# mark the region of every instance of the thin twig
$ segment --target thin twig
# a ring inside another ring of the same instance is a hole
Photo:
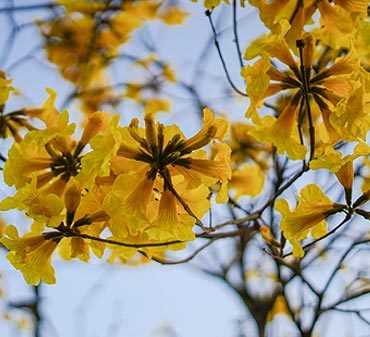
[[[244,66],[241,49],[239,39],[238,33],[237,14],[237,4],[238,0],[233,0],[233,25],[234,41],[236,46],[237,54],[239,62],[241,68],[245,67]]]
[[[241,96],[248,97],[248,95],[237,88],[235,84],[233,82],[230,75],[226,65],[225,59],[224,58],[217,38],[217,34],[211,15],[211,11],[206,11],[206,14],[209,20],[213,34],[214,38],[214,43],[218,53],[224,71],[228,82],[234,91],[241,95]]]
[[[212,240],[208,241],[208,242],[197,249],[191,254],[185,258],[178,260],[168,260],[155,257],[151,257],[151,259],[161,264],[166,265],[173,265],[185,263],[190,261],[195,257],[203,250],[209,246],[219,238],[213,238]],[[139,252],[141,253],[145,255],[146,255],[144,252],[140,251]]]

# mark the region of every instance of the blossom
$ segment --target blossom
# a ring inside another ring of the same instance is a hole
[[[5,104],[9,98],[10,94],[15,89],[10,85],[12,80],[6,78],[6,74],[0,70],[0,138],[4,138],[13,137],[15,141],[19,142],[23,139],[19,133],[21,128],[25,128],[29,130],[35,129],[29,122],[27,117],[31,117],[40,113],[43,109],[31,108],[25,108],[14,111],[8,113],[4,113]]]
[[[167,189],[165,189],[162,194],[158,208],[158,215],[156,220],[153,225],[153,227],[147,230],[148,235],[162,241],[170,240],[174,238],[183,241],[187,241],[195,239],[195,236],[192,232],[192,228],[194,224],[194,219],[189,215],[177,210],[182,207],[172,192]]]
[[[221,4],[221,0],[204,0],[203,2],[205,7],[209,10],[211,10],[216,7],[220,5]],[[230,0],[223,0],[223,2],[229,4],[230,2]],[[196,0],[192,0],[190,1],[197,2],[197,0]]]
[[[366,92],[366,88],[370,87],[370,76],[367,74],[359,80],[350,81],[351,89],[350,94],[345,97],[338,103],[333,114],[330,115],[330,122],[335,128],[342,138],[351,141],[355,141],[359,139],[365,140],[370,126],[370,104]]]
[[[282,214],[282,220],[280,226],[284,236],[293,246],[293,254],[297,257],[302,257],[304,254],[300,241],[306,238],[310,231],[314,238],[319,238],[327,233],[326,225],[326,218],[335,213],[340,211],[344,206],[334,204],[322,191],[316,184],[311,184],[306,186],[301,190],[297,206],[292,212],[287,201],[283,199],[276,200],[275,209]]]
[[[145,115],[145,129],[139,127],[137,119],[133,119],[128,127],[119,130],[114,128],[119,135],[120,143],[114,158],[114,152],[109,151],[108,155],[111,159],[113,173],[117,174],[112,187],[104,201],[104,209],[111,217],[109,225],[113,232],[120,237],[146,232],[149,237],[154,240],[176,239],[183,240],[193,239],[192,227],[199,217],[203,216],[210,206],[209,201],[201,201],[200,196],[207,199],[209,188],[219,182],[225,187],[231,176],[230,161],[230,148],[220,141],[224,138],[228,129],[226,121],[221,118],[215,118],[213,114],[209,109],[204,109],[203,128],[192,137],[186,139],[176,126],[166,126],[155,122],[152,115]],[[214,151],[211,159],[206,159],[206,153],[200,149],[214,139],[219,141],[212,144]]]
[[[247,83],[247,91],[251,100],[251,105],[247,112],[247,117],[251,117],[257,128],[250,133],[259,140],[271,142],[277,147],[279,153],[286,152],[291,159],[301,159],[305,157],[304,134],[309,127],[313,133],[312,127],[322,124],[328,136],[327,140],[332,144],[342,138],[347,140],[364,139],[369,121],[368,107],[365,99],[363,86],[368,87],[368,75],[360,66],[357,59],[350,53],[345,56],[337,58],[333,64],[327,67],[315,66],[315,50],[313,36],[305,33],[303,40],[299,40],[301,53],[300,64],[297,64],[284,38],[289,25],[286,21],[282,21],[275,25],[271,34],[255,41],[246,51],[245,58],[253,58],[260,53],[261,57],[253,66],[246,66],[242,71]],[[267,97],[289,89],[290,100],[276,120],[269,116],[261,119],[256,110]],[[277,59],[289,68],[284,72],[269,62],[269,56]],[[306,99],[304,90],[307,86],[308,96]],[[307,125],[311,118],[312,126]],[[312,148],[318,144],[310,144]],[[312,133],[309,138],[313,140]],[[304,72],[300,71],[303,66]]]
[[[7,256],[8,259],[16,269],[21,271],[27,283],[34,285],[38,285],[42,281],[49,284],[55,283],[55,279],[54,270],[50,263],[52,255],[61,239],[60,234],[54,233],[38,235],[32,234],[27,234],[20,238],[15,226],[9,225],[6,229],[4,237],[0,241],[10,251]]]
[[[270,143],[266,143],[260,142],[254,137],[251,134],[255,128],[254,126],[249,124],[243,123],[235,123],[231,125],[230,131],[230,140],[227,142],[231,149],[231,161],[233,165],[238,165],[244,163],[246,160],[254,162],[262,168],[266,168],[268,164],[268,158],[272,151],[272,147]]]
[[[213,160],[203,159],[203,153],[199,149],[211,142],[212,139],[222,140],[225,136],[228,129],[226,120],[219,118],[214,118],[213,114],[209,109],[205,109],[202,129],[192,137],[185,139],[181,132],[175,127],[165,127],[161,124],[156,124],[153,119],[152,115],[146,115],[145,122],[146,126],[145,131],[145,137],[140,136],[144,133],[137,127],[138,120],[133,120],[128,129],[131,140],[124,137],[117,154],[123,157],[143,163],[146,167],[147,174],[154,179],[159,175],[164,179],[165,183],[169,183],[172,176],[181,175],[191,183],[198,185],[202,182],[206,184],[211,181],[208,177],[213,178],[213,181],[227,181],[230,177],[231,173],[229,165],[229,149],[225,144],[219,143],[213,143],[216,153]]]
[[[50,91],[51,95],[44,104],[44,108],[40,119],[44,120],[46,125],[44,129],[30,131],[21,142],[13,144],[9,151],[9,157],[5,164],[4,171],[4,176],[5,182],[9,185],[15,185],[18,189],[30,182],[32,173],[36,173],[37,188],[41,188],[49,193],[62,194],[66,184],[70,178],[75,176],[79,173],[81,166],[82,151],[89,141],[101,130],[106,126],[104,113],[97,112],[91,116],[85,127],[81,140],[77,142],[71,136],[75,128],[75,124],[69,124],[69,116],[67,110],[60,114],[50,115],[47,116],[43,114],[51,111],[55,113],[54,103],[55,97],[54,92]]]
[[[236,190],[235,199],[238,200],[242,196],[256,196],[261,192],[264,185],[265,179],[265,175],[263,171],[260,166],[255,164],[253,165],[244,164],[240,168],[233,170],[232,177],[229,183],[229,188]]]
[[[48,59],[58,67],[63,77],[72,82],[79,85],[79,92],[91,88],[90,84],[98,77],[118,54],[119,47],[129,41],[131,34],[147,21],[158,19],[169,25],[176,25],[182,23],[188,14],[180,7],[174,4],[164,4],[160,1],[155,0],[141,1],[126,1],[119,5],[111,5],[99,2],[60,0],[59,2],[62,10],[59,16],[38,21],[39,28],[45,39],[44,47],[47,53]],[[104,16],[105,20],[99,20],[100,16]]]
[[[52,227],[58,226],[64,217],[62,213],[63,209],[63,203],[60,197],[53,193],[41,192],[38,188],[35,174],[33,174],[32,179],[30,183],[17,190],[16,194],[1,201],[0,206],[0,210],[6,210],[17,209],[21,211],[25,211],[26,215],[35,220],[36,224],[45,225]]]
[[[310,168],[315,170],[318,169],[326,169],[336,174],[336,176],[341,184],[344,188],[346,195],[346,200],[349,205],[351,202],[352,190],[354,178],[354,162],[357,158],[362,157],[366,158],[370,152],[370,147],[365,143],[359,143],[354,147],[353,153],[343,156],[340,151],[335,150],[331,147],[326,147],[319,152],[317,159],[313,160],[310,164]],[[363,188],[363,191],[366,192],[366,182],[367,180],[365,176]]]
[[[300,144],[298,134],[293,132],[293,128],[296,120],[296,115],[299,98],[296,94],[281,113],[277,120],[274,121],[268,117],[264,118],[261,122],[261,126],[252,132],[250,133],[260,140],[271,142],[276,146],[277,152],[281,154],[285,152],[292,160],[303,159],[306,154],[306,149],[304,145]],[[270,125],[271,126],[262,126],[263,125]]]
[[[6,74],[2,71],[0,69],[0,107],[3,107],[7,100],[8,100],[10,93],[13,89],[10,85],[10,83],[13,81],[10,79],[6,79]]]
[[[368,2],[365,0],[356,0],[352,1],[340,0],[333,1],[325,0],[320,1],[280,0],[274,0],[270,1],[264,0],[250,0],[250,4],[258,8],[260,13],[260,17],[266,26],[271,29],[278,21],[284,19],[290,22],[290,29],[285,33],[288,42],[292,47],[297,39],[301,38],[305,27],[316,12],[319,11],[321,27],[317,30],[317,36],[330,45],[335,48],[342,47],[348,45],[350,33],[357,28],[356,25],[359,19],[367,16],[367,6]]]

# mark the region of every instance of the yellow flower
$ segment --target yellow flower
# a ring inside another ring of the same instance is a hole
[[[215,139],[220,140],[224,138],[228,128],[226,121],[220,118],[215,118],[213,114],[209,109],[205,109],[203,126],[201,130],[192,137],[186,139],[176,126],[166,126],[155,122],[152,115],[145,115],[145,129],[139,127],[137,119],[133,119],[129,127],[123,128],[119,131],[121,141],[117,153],[117,157],[113,157],[114,153],[110,152],[105,158],[111,157],[111,167],[113,175],[118,174],[114,181],[112,190],[104,200],[104,210],[111,218],[109,226],[114,234],[121,238],[130,235],[136,236],[141,232],[146,232],[149,238],[160,241],[171,238],[181,240],[189,240],[194,238],[191,228],[199,216],[203,216],[210,206],[209,201],[200,200],[199,195],[206,199],[209,192],[209,187],[219,182],[226,187],[227,181],[231,178],[230,159],[230,148],[224,143],[214,142],[212,145],[215,151],[211,159],[206,159],[206,152],[198,150]]]
[[[4,114],[4,108],[10,94],[14,89],[9,84],[13,81],[10,79],[6,79],[5,73],[0,70],[0,138],[6,138],[11,137],[18,142],[22,140],[22,138],[18,132],[20,128],[26,128],[32,131],[33,127],[28,121],[28,117],[39,113],[41,109],[31,108],[27,108],[21,109]]]
[[[231,148],[231,160],[232,164],[237,165],[244,163],[246,160],[250,160],[254,162],[264,169],[267,168],[267,163],[268,157],[272,152],[272,145],[269,143],[265,143],[259,142],[256,138],[251,135],[251,131],[255,129],[255,126],[243,123],[236,123],[231,125],[231,137],[228,143]]]
[[[297,105],[300,97],[296,94],[287,105],[281,113],[277,120],[271,123],[269,117],[265,117],[260,123],[261,125],[249,133],[259,140],[273,143],[276,147],[279,154],[286,152],[289,158],[293,160],[303,159],[306,154],[306,147],[299,142],[298,134],[292,131],[296,120]],[[263,125],[268,123],[271,125],[267,127]]]
[[[274,237],[269,227],[264,225],[261,225],[259,229],[261,235],[263,239],[267,244],[271,246],[280,247],[280,245]]]
[[[77,208],[78,208],[81,202],[81,197],[82,189],[80,184],[73,178],[71,179],[70,179],[66,185],[66,187],[64,195],[64,204],[67,211],[66,225],[71,226],[73,222]]]
[[[330,115],[330,121],[342,138],[349,141],[354,141],[359,139],[366,140],[366,137],[370,128],[370,107],[369,94],[366,93],[363,83],[357,81],[351,83],[352,89],[350,94],[338,103],[334,113]],[[370,75],[368,80],[370,84]]]
[[[80,144],[85,145],[89,143],[91,139],[95,136],[102,130],[106,129],[107,125],[107,117],[105,113],[100,111],[91,114],[84,128],[84,129],[80,142]]]
[[[67,11],[71,12],[92,13],[106,9],[107,5],[105,3],[101,2],[94,2],[83,0],[58,0],[57,2],[64,6],[65,7]]]
[[[326,67],[315,63],[315,44],[311,34],[305,34],[301,41],[301,65],[296,62],[284,38],[284,34],[289,26],[286,21],[282,21],[277,24],[270,35],[260,38],[247,49],[245,58],[252,58],[260,54],[262,58],[253,65],[245,68],[244,74],[247,82],[247,90],[250,94],[251,102],[247,114],[257,126],[257,130],[250,133],[260,140],[271,142],[277,147],[279,153],[286,152],[291,159],[303,159],[303,145],[310,118],[314,127],[318,124],[326,129],[327,139],[331,144],[341,139],[351,140],[360,138],[364,140],[369,124],[369,116],[365,93],[369,85],[369,75],[360,66],[352,53],[335,60],[334,64]],[[271,118],[260,118],[256,110],[266,98],[284,90],[290,90],[290,102],[280,114],[277,121],[270,128],[266,128],[266,124],[270,123]],[[267,53],[288,66],[288,70],[283,71],[268,60]],[[300,138],[299,142],[297,135],[292,137],[292,130],[296,130],[295,125],[299,127]],[[303,89],[306,85],[308,92],[308,98],[310,109],[308,110],[305,94]],[[302,65],[305,75],[303,79],[300,69]],[[318,144],[309,144],[313,147]],[[293,148],[289,143],[295,144]]]
[[[274,93],[268,91],[270,84],[270,76],[267,75],[268,69],[269,71],[271,65],[270,60],[267,54],[265,54],[252,66],[247,66],[242,68],[241,73],[247,84],[247,89],[246,91],[251,101],[251,104],[246,114],[246,117],[251,117],[255,119],[257,118],[256,113],[257,113],[256,108],[260,106],[260,102],[264,100],[267,96]]]
[[[177,79],[176,74],[172,68],[171,68],[170,64],[166,63],[164,63],[163,66],[163,76],[170,82],[176,82]]]
[[[317,36],[325,43],[337,49],[341,47],[349,47],[350,45],[351,33],[356,29],[356,25],[359,17],[367,17],[367,0],[349,1],[338,0],[334,1],[334,5],[327,0],[317,2],[317,7],[321,15],[320,20],[321,27],[317,33]]]
[[[63,208],[63,203],[60,197],[55,194],[49,193],[42,193],[37,187],[35,174],[34,174],[30,183],[17,190],[14,196],[5,198],[0,204],[0,210],[6,210],[17,209],[21,211],[25,211],[26,215],[34,219],[37,223],[54,227],[58,226],[65,216],[62,214]]]
[[[19,237],[17,229],[11,225],[6,228],[5,236],[0,240],[4,245],[10,251],[7,256],[8,260],[12,263],[15,268],[21,271],[27,283],[34,285],[38,285],[42,281],[49,284],[55,283],[54,270],[50,263],[51,261],[51,257],[58,244],[62,237],[57,233],[52,233],[40,235],[27,234],[22,237]]]
[[[64,112],[51,118],[41,116],[40,118],[45,121],[46,127],[43,129],[30,131],[21,142],[13,144],[9,152],[9,157],[5,164],[4,171],[4,176],[5,182],[9,185],[14,185],[19,188],[30,182],[31,173],[37,173],[37,187],[49,193],[62,194],[66,184],[71,177],[77,176],[81,168],[82,151],[92,137],[105,128],[105,118],[102,112],[98,112],[92,115],[90,121],[86,125],[81,140],[78,142],[71,137],[76,125],[68,123],[69,115],[67,111]],[[55,111],[54,103],[55,97],[55,93],[49,90],[50,96],[44,104],[45,108],[43,112],[51,111]]]
[[[320,29],[317,29],[317,36],[335,48],[342,47],[348,43],[348,35],[356,28],[356,24],[359,18],[367,16],[367,0],[356,0],[352,1],[344,0],[337,0],[333,1],[325,0],[318,1],[312,0],[307,1],[293,0],[249,0],[250,4],[258,8],[260,12],[260,18],[269,29],[272,29],[277,22],[284,19],[290,22],[289,30],[285,34],[289,45],[293,46],[296,40],[302,37],[305,25],[309,24],[317,9],[321,15],[320,20]]]
[[[119,115],[114,115],[111,120],[108,127],[103,134],[95,136],[90,143],[92,150],[93,150],[82,157],[81,162],[82,170],[80,174],[86,181],[86,185],[90,186],[94,184],[96,176],[109,176],[110,172],[109,163],[110,159],[115,156],[119,148],[122,137],[121,131],[118,125],[119,119]]]
[[[304,254],[300,241],[306,238],[309,232],[311,232],[314,238],[319,238],[327,233],[326,224],[326,218],[335,213],[340,211],[343,207],[340,205],[335,205],[322,191],[317,185],[311,184],[306,186],[301,190],[296,208],[292,212],[286,200],[282,199],[277,200],[274,208],[282,214],[281,229],[285,238],[293,245],[293,254],[297,257],[302,257]]]
[[[1,217],[0,220],[0,238],[2,237],[5,231],[5,223],[3,219]]]
[[[75,83],[83,83],[97,73],[103,65],[103,58],[99,56],[97,51],[90,53],[89,45],[92,40],[94,28],[94,21],[92,17],[85,15],[74,19],[71,13],[64,16],[38,22],[41,32],[45,38],[45,47],[49,60],[60,68],[62,76]]]
[[[268,314],[267,321],[270,322],[275,318],[275,316],[280,314],[290,316],[290,313],[288,309],[285,297],[282,295],[278,295],[269,313]]]
[[[318,153],[318,158],[310,162],[310,169],[319,169],[323,168],[327,169],[336,174],[339,181],[345,189],[347,203],[350,204],[351,200],[352,189],[354,177],[354,170],[353,163],[357,158],[362,157],[367,157],[370,153],[370,147],[365,143],[359,143],[354,149],[353,153],[348,155],[344,156],[338,151],[329,146],[324,148],[321,152]]]
[[[194,224],[194,220],[189,214],[180,214],[178,209],[183,207],[177,203],[179,202],[170,190],[165,189],[162,194],[158,209],[158,216],[152,227],[146,231],[150,237],[152,237],[159,241],[167,241],[175,239],[185,241],[196,239],[192,231],[192,228]]]
[[[90,258],[89,246],[84,239],[76,237],[72,237],[74,238],[66,238],[62,240],[58,246],[60,256],[64,259],[68,261],[74,258],[79,258],[81,261],[88,262]]]
[[[96,79],[119,54],[119,47],[130,39],[132,33],[148,20],[160,19],[167,24],[181,24],[186,17],[186,13],[176,4],[164,4],[160,1],[153,0],[147,1],[126,1],[119,5],[111,6],[103,2],[61,0],[59,2],[63,9],[58,16],[38,21],[41,32],[45,38],[45,48],[50,61],[57,65],[63,77],[79,86],[83,93]],[[85,109],[90,110],[89,102],[85,101]],[[102,13],[107,14],[109,11],[109,15],[103,15],[105,20],[99,20]],[[99,102],[104,97],[96,98]]]
[[[169,5],[164,7],[159,13],[159,18],[165,22],[166,24],[173,25],[178,25],[183,23],[188,15],[188,13],[183,10],[179,7],[174,5]]]
[[[37,171],[43,171],[50,167],[52,161],[48,157],[47,151],[43,148],[38,147],[35,143],[27,143],[23,141],[22,142],[14,144],[9,151],[7,160],[4,167],[4,180],[9,186],[14,185],[18,188],[22,187],[25,183],[29,182],[31,173]]]
[[[221,1],[222,0],[203,0],[204,5],[207,9],[211,10],[216,7],[220,5]],[[230,4],[230,0],[223,0],[224,3],[229,4]],[[196,0],[192,0],[190,1],[197,2],[197,0]]]
[[[13,89],[10,85],[10,83],[13,81],[10,79],[6,79],[6,76],[4,72],[0,70],[0,107],[4,106],[9,97],[10,93]]]
[[[212,139],[222,140],[225,136],[228,129],[228,125],[225,119],[219,118],[214,118],[213,114],[209,109],[205,109],[204,114],[203,127],[197,134],[192,137],[185,139],[180,131],[174,127],[165,127],[161,124],[155,123],[151,114],[145,116],[145,139],[142,131],[137,127],[138,120],[133,120],[128,129],[130,134],[131,139],[123,138],[118,154],[129,159],[149,164],[147,171],[152,167],[150,175],[154,177],[157,173],[165,179],[169,179],[169,174],[179,174],[192,181],[192,177],[197,176],[199,180],[198,185],[202,180],[207,182],[207,177],[212,177],[217,182],[218,180],[227,181],[231,175],[229,159],[230,153],[230,149],[226,144],[220,143],[214,143],[213,146],[217,152],[213,160],[200,159],[192,154],[201,153],[196,151],[211,142]]]
[[[232,177],[229,183],[229,189],[235,189],[236,193],[235,196],[235,200],[237,200],[242,196],[256,196],[261,192],[264,185],[265,179],[265,175],[260,166],[256,164],[252,165],[244,164],[240,168],[233,170]]]
[[[152,211],[151,203],[154,201],[153,189],[155,180],[146,175],[146,170],[144,169],[132,176],[128,174],[120,174],[115,180],[111,191],[104,200],[103,207],[104,210],[111,218],[109,225],[112,232],[116,237],[123,238],[127,237],[129,234],[136,235],[139,231],[143,231],[150,223],[150,215]]]
[[[354,172],[353,163],[352,161],[348,161],[340,168],[336,174],[337,177],[340,183],[341,183],[345,190],[351,190],[352,188],[354,177]]]

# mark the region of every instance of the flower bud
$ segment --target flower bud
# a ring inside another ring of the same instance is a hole
[[[64,196],[64,202],[68,213],[74,214],[76,211],[80,203],[81,199],[81,187],[80,185],[75,179],[71,178],[67,184]]]
[[[305,45],[303,51],[303,63],[304,67],[308,68],[312,68],[313,62],[314,46],[314,42],[313,37],[311,34],[307,33],[304,36]]]
[[[261,235],[264,240],[268,245],[273,246],[280,247],[280,245],[273,236],[271,232],[269,227],[263,225],[262,227],[261,225],[259,230]]]
[[[152,148],[156,147],[157,143],[157,132],[155,123],[152,114],[146,114],[145,118],[144,118],[146,129],[145,127],[146,135],[146,139],[150,146]]]
[[[105,128],[107,124],[107,120],[106,116],[104,112],[99,111],[94,113],[89,117],[89,118],[80,141],[81,144],[85,145],[101,130]]]
[[[343,165],[336,173],[336,175],[340,183],[341,183],[345,190],[346,201],[349,206],[351,204],[352,194],[352,188],[354,176],[353,161],[349,161]]]
[[[139,143],[142,141],[142,137],[140,136],[139,129],[139,121],[137,118],[133,118],[131,121],[130,126],[129,124],[128,130],[132,138],[134,139]]]

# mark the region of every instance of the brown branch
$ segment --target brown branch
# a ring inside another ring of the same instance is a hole
[[[155,247],[171,245],[182,243],[186,243],[187,241],[176,240],[165,242],[142,243],[129,243],[115,240],[96,237],[86,234],[76,232],[69,228],[65,226],[59,226],[57,229],[66,237],[78,237],[91,240],[109,244],[116,245],[124,247],[134,248]]]
[[[322,311],[325,311],[332,310],[338,306],[363,296],[366,295],[370,294],[370,287],[369,289],[365,289],[361,291],[359,291],[347,297],[341,299],[331,305],[328,306],[322,309]]]
[[[178,260],[167,260],[155,257],[151,257],[151,259],[161,264],[166,265],[173,265],[185,263],[190,261],[194,258],[202,251],[209,246],[214,242],[220,238],[217,238],[217,237],[208,241],[208,242],[197,249],[191,254],[185,258]],[[146,256],[146,255],[144,252],[140,251],[138,251],[142,254]]]

